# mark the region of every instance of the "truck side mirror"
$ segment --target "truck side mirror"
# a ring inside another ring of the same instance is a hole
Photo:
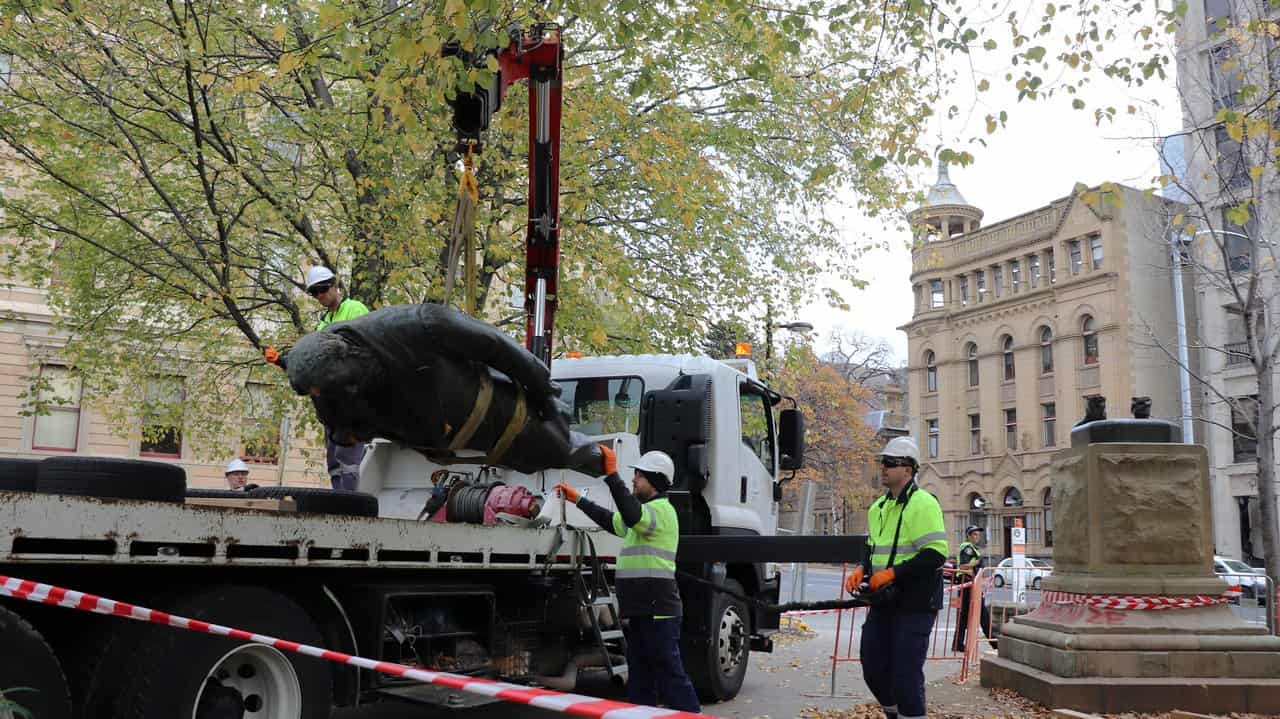
[[[799,409],[793,408],[782,410],[779,415],[779,441],[780,463],[781,468],[785,470],[800,470],[804,464],[805,441],[804,434],[804,419]]]

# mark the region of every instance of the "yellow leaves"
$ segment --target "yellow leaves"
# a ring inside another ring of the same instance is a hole
[[[1254,165],[1249,168],[1249,175],[1252,181],[1256,183],[1256,182],[1260,181],[1265,171],[1265,168],[1259,165]]]
[[[280,23],[273,28],[272,35],[273,40],[277,43],[283,43],[288,33],[288,26],[284,23]]]
[[[1229,137],[1234,141],[1239,142],[1243,141],[1244,135],[1244,125],[1240,122],[1231,122],[1225,124],[1225,128]]]
[[[608,336],[607,332],[603,326],[597,325],[590,331],[588,338],[591,343],[597,347],[604,347],[608,342]]]
[[[262,73],[257,71],[250,71],[234,78],[232,82],[232,90],[234,94],[247,94],[257,92],[266,76]]]
[[[197,77],[198,84],[203,88],[207,89],[215,82],[216,78],[214,75],[206,72],[202,72]]]
[[[986,79],[982,79],[977,86],[977,90],[980,92],[985,92],[989,89],[990,85],[989,81]]]
[[[325,4],[320,6],[318,13],[318,20],[321,31],[330,31],[336,29],[344,23],[345,19],[339,6]]]
[[[987,134],[993,134],[996,130],[998,126],[997,120],[991,115],[986,115],[986,130]]]
[[[1186,221],[1185,213],[1178,213],[1173,217],[1172,224],[1176,227],[1182,227]]]
[[[289,52],[281,55],[278,68],[280,73],[287,74],[296,70],[302,65],[302,54],[295,52]]]

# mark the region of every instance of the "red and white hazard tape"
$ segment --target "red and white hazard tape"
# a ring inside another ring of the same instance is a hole
[[[1187,596],[1129,595],[1084,594],[1061,592],[1045,592],[1043,599],[1044,603],[1067,605],[1083,605],[1103,609],[1130,610],[1138,611],[1151,610],[1188,609],[1227,603],[1230,598],[1223,596],[1197,595]]]
[[[377,661],[188,618],[49,585],[0,575],[0,596],[7,596],[32,602],[115,616],[266,645],[279,649],[390,675],[448,687],[462,691],[573,715],[603,719],[647,719],[654,718],[681,719],[708,716],[673,710],[637,705],[477,678],[414,668],[394,663]]]

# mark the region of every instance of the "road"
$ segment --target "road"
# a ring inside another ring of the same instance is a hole
[[[706,707],[703,711],[724,717],[793,717],[803,705],[842,710],[859,701],[870,701],[856,663],[841,664],[836,675],[835,690],[832,698],[831,657],[836,635],[836,621],[833,613],[801,616],[810,633],[804,641],[779,641],[773,654],[754,654],[742,691],[733,701]],[[451,712],[398,702],[335,712],[334,719],[430,719],[447,716],[469,719],[547,719],[566,716],[545,710],[501,704],[497,704]],[[805,574],[804,601],[834,600],[840,596],[840,568],[811,566]],[[578,693],[616,699],[624,698],[602,675],[579,682]],[[958,661],[929,661],[926,666],[926,679],[935,684],[948,684],[958,669]],[[940,617],[933,646],[940,653],[952,637],[952,628]],[[1232,607],[1246,621],[1266,624],[1266,608]],[[846,620],[841,632],[840,655],[848,654],[848,643],[851,639],[856,650],[859,635],[856,629],[850,636]],[[1014,599],[1012,587],[993,589],[988,596],[991,600],[1010,601]],[[783,570],[782,599],[787,600],[793,579],[788,571]],[[1040,592],[1027,590],[1025,600],[1032,604],[1040,602]]]

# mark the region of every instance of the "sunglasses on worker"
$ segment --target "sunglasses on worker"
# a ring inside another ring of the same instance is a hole
[[[308,289],[308,294],[314,297],[321,295],[327,292],[334,285],[330,284],[322,284],[314,286]]]
[[[908,467],[912,466],[912,461],[908,458],[882,456],[880,459],[881,466],[887,468],[904,467]]]

